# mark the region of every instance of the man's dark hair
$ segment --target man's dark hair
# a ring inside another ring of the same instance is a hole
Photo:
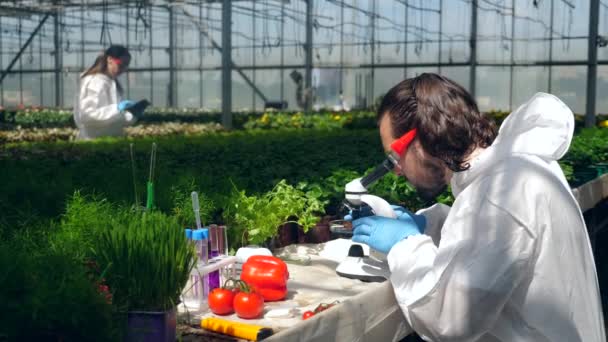
[[[446,163],[447,167],[456,172],[466,170],[471,166],[463,161],[477,147],[485,148],[491,145],[497,135],[495,123],[479,112],[477,105],[473,97],[461,86],[447,78],[433,73],[424,73],[416,77],[404,80],[392,88],[384,97],[377,111],[377,117],[378,123],[386,113],[390,118],[393,138],[397,139],[411,129],[417,128],[417,137],[426,152]]]

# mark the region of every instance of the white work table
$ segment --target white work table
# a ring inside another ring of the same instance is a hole
[[[265,303],[264,317],[256,320],[242,320],[234,314],[226,316],[217,316],[229,320],[239,321],[274,328],[275,334],[264,341],[398,341],[412,332],[396,302],[390,282],[368,283],[338,276],[335,271],[338,264],[336,252],[346,253],[351,240],[340,239],[321,244],[291,245],[275,252],[276,256],[295,255],[310,256],[310,265],[287,263],[290,274],[288,282],[288,295],[285,301]],[[338,304],[306,320],[302,320],[302,313],[308,310],[313,310],[321,303],[331,303],[338,300]],[[193,316],[191,322],[195,324],[203,317],[212,317],[216,315],[209,313]]]

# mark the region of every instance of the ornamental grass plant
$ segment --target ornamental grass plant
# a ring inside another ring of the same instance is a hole
[[[170,310],[178,304],[181,292],[196,262],[196,254],[193,246],[187,243],[183,229],[175,218],[154,211],[138,212],[124,211],[114,218],[110,219],[108,229],[101,233],[93,248],[93,257],[99,268],[105,271],[106,283],[112,292],[115,305],[122,311],[151,311],[156,312]]]

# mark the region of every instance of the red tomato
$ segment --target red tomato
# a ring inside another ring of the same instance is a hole
[[[259,294],[253,292],[249,293],[245,292],[239,292],[234,298],[233,305],[234,303],[234,309],[238,317],[246,319],[252,319],[260,317],[262,315],[264,307],[264,301],[263,297]]]
[[[310,311],[305,311],[302,316],[302,319],[305,320],[313,316],[314,316],[314,312]]]
[[[233,303],[236,292],[234,290],[223,288],[216,288],[209,293],[208,300],[209,307],[214,314],[221,315],[225,315],[230,314],[234,312]]]

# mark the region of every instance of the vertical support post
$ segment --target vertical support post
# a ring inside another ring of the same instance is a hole
[[[129,27],[130,29],[129,22],[130,22],[129,9],[128,5],[126,6],[125,19],[126,27],[125,31],[126,35],[126,46],[128,50],[130,47],[130,37],[129,39],[130,32]],[[126,77],[126,96],[127,98],[131,98],[130,93],[130,75],[131,71],[127,70]]]
[[[585,127],[591,127],[595,126],[596,116],[595,118],[596,104],[597,70],[597,48],[600,0],[590,0],[590,7],[589,31],[588,46],[588,60],[587,83],[587,95],[585,121]]]
[[[168,104],[172,107],[177,106],[178,103],[177,98],[177,93],[176,88],[177,88],[176,65],[176,56],[177,52],[176,45],[176,31],[175,12],[173,7],[169,7],[169,99]]]
[[[232,49],[231,38],[232,33],[231,28],[232,13],[231,2],[230,0],[223,0],[222,7],[222,124],[227,129],[232,129],[232,81],[231,77],[232,67],[232,60],[231,53]]]
[[[306,0],[306,44],[305,55],[305,88],[304,93],[307,97],[306,104],[306,112],[309,113],[311,112],[313,99],[312,88],[312,74],[313,52],[313,22],[312,18],[313,6],[313,0]]]
[[[343,83],[344,81],[344,4],[341,4],[340,7],[340,67],[339,78],[340,76],[339,85],[339,91],[341,95],[344,95]]]
[[[23,65],[23,61],[20,57],[19,60],[19,103],[23,105]],[[19,46],[24,46],[22,40],[22,19],[20,16],[18,20],[19,31],[18,42]],[[22,52],[25,52],[25,49],[22,49]],[[28,43],[26,46],[29,45]]]
[[[509,110],[513,110],[513,91],[514,87],[513,83],[514,79],[514,47],[515,41],[514,37],[515,29],[514,30],[515,22],[515,0],[512,0],[512,7],[511,9],[512,13],[511,20],[511,43],[510,50],[511,48],[510,59],[510,71],[509,94]]]
[[[54,64],[55,72],[55,104],[58,108],[63,106],[63,93],[62,70],[62,51],[61,42],[60,19],[60,13],[58,9],[54,15],[54,39],[55,61],[55,66]]]
[[[369,101],[370,107],[374,105],[374,93],[375,71],[375,55],[376,51],[375,46],[375,26],[376,20],[375,22],[376,10],[376,0],[371,0],[371,13],[370,17],[371,33],[371,67],[369,89]]]
[[[554,16],[554,0],[551,0],[550,5],[550,10],[551,14],[549,30],[550,34],[550,38],[549,40],[550,44],[549,49],[549,61],[553,63],[553,38]],[[551,93],[552,91],[552,68],[550,64],[548,67],[548,92]]]
[[[280,75],[281,79],[280,96],[281,101],[285,101],[284,90],[284,79],[285,81],[284,74],[284,45],[285,47],[284,39],[285,17],[285,2],[281,0],[281,25],[280,40],[282,43],[280,49],[280,58],[281,62]]]
[[[409,14],[408,7],[408,1],[406,0],[406,2],[404,6],[405,7],[404,22],[405,27],[404,32],[404,79],[407,79],[407,75],[408,53],[408,26],[409,22],[408,18]]]
[[[443,0],[439,0],[439,13],[438,11],[439,19],[439,33],[438,46],[439,44],[438,51],[438,71],[440,75],[442,71],[441,62],[442,64],[442,38],[443,30],[442,32],[443,26],[442,22],[443,18],[442,16],[443,12]]]
[[[251,71],[252,73],[252,81],[254,85],[256,82],[256,49],[257,51],[256,43],[258,42],[257,37],[257,29],[256,31],[257,23],[256,15],[252,15],[252,34],[253,38],[252,43],[252,51],[253,49],[252,58],[252,63],[253,67]],[[255,92],[252,92],[251,104],[254,112],[256,109],[256,96]],[[252,9],[253,13],[257,13],[256,10],[256,3],[254,0],[252,3]]]
[[[202,109],[204,106],[204,90],[203,57],[203,34],[199,29],[199,56],[200,60],[199,65],[199,85],[200,83],[199,89],[200,93],[199,94],[199,105]],[[202,2],[199,2],[198,7],[199,5],[199,22],[203,22],[202,8],[203,8]]]
[[[152,28],[153,24],[152,17],[152,13],[153,7],[151,7],[149,11],[148,19],[149,27],[149,64],[150,70],[149,74],[150,80],[149,78],[150,90],[150,102],[154,103],[154,72],[151,70],[155,67],[153,63],[154,61],[153,54],[154,56],[153,43],[153,30]]]
[[[4,107],[4,87],[3,82],[0,82],[0,106]],[[3,59],[3,54],[0,53],[0,70],[4,70]],[[2,36],[3,36],[0,32],[0,51],[3,51],[3,47]],[[2,27],[2,16],[0,16],[0,27]]]
[[[81,68],[83,72],[86,67],[85,52],[85,39],[84,18],[84,9],[82,6],[80,9],[80,25],[81,45],[81,49],[80,53],[81,61]]]
[[[477,55],[477,28],[478,0],[471,0],[471,21],[470,44],[470,75],[469,73],[470,81],[469,92],[475,99],[476,91],[476,77]]]
[[[39,76],[39,89],[40,95],[39,104],[40,106],[44,106],[44,73],[40,71]],[[43,67],[43,63],[42,59],[43,53],[42,46],[43,42],[42,38],[42,34],[38,34],[38,55],[39,67],[42,71]],[[75,90],[78,91],[78,89]]]

